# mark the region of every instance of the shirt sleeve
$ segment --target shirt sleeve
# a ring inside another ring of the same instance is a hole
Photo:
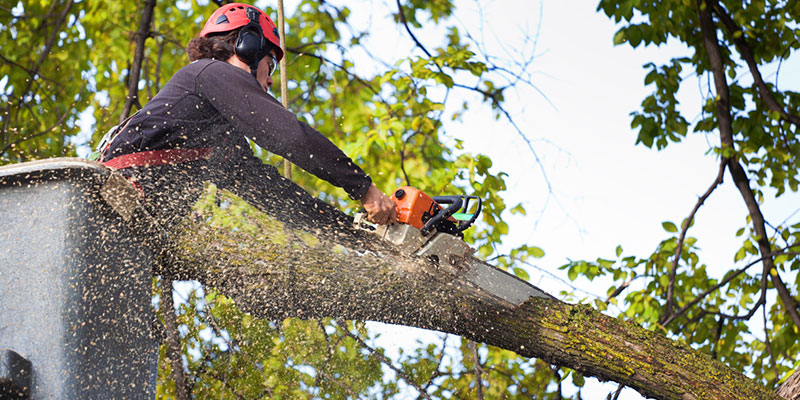
[[[318,131],[300,120],[291,112],[287,110],[274,98],[262,89],[253,76],[245,71],[223,62],[212,62],[198,74],[195,82],[198,93],[207,98],[214,107],[233,125],[260,146],[276,154],[281,155],[308,172],[345,190],[351,198],[356,200],[362,198],[371,184],[371,178],[333,143]]]

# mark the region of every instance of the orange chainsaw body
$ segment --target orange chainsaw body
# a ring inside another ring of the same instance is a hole
[[[434,201],[434,199],[418,189],[408,186],[404,186],[399,188],[392,194],[391,199],[396,205],[398,214],[398,222],[408,224],[420,230],[429,219],[441,210],[441,206]]]

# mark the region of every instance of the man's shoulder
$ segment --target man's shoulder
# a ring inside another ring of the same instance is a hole
[[[193,62],[181,69],[187,74],[195,78],[197,84],[201,86],[211,85],[236,86],[245,86],[255,82],[251,75],[245,71],[237,67],[226,62],[212,59],[202,59]]]
[[[209,59],[205,58],[205,59],[196,60],[187,65],[182,68],[179,72],[188,73],[192,73],[198,75],[207,71],[213,71],[228,70],[233,66],[226,62],[213,59]]]

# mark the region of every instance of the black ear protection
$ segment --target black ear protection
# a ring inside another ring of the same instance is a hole
[[[234,49],[235,54],[250,67],[251,74],[255,77],[257,76],[257,67],[260,60],[266,56],[269,48],[261,27],[258,21],[260,14],[255,8],[249,7],[246,10],[249,21],[240,31],[237,38]]]

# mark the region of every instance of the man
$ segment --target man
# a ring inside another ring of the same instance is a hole
[[[235,3],[225,5],[213,13],[198,36],[189,43],[188,50],[192,63],[178,71],[157,95],[124,125],[103,153],[103,163],[117,169],[143,187],[149,210],[165,223],[186,213],[202,187],[199,182],[210,180],[223,188],[230,190],[262,210],[276,216],[309,208],[315,211],[304,217],[320,221],[340,213],[332,212],[329,205],[315,199],[279,175],[274,167],[264,164],[253,155],[247,139],[272,152],[282,156],[314,175],[344,189],[355,200],[360,200],[372,223],[386,224],[397,220],[393,202],[377,188],[360,168],[329,140],[284,108],[267,92],[273,83],[271,75],[283,55],[274,23],[260,10],[250,5]]]

